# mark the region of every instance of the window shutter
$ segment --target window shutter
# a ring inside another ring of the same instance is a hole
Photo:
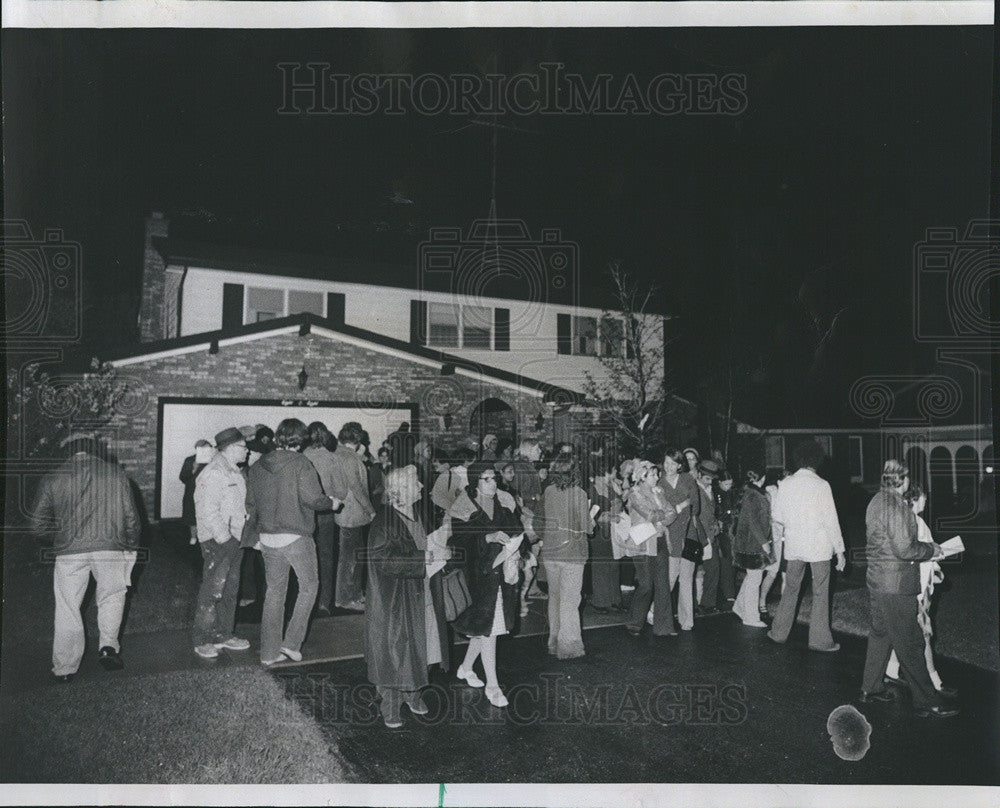
[[[494,308],[494,350],[499,351],[510,351],[510,311],[506,308]]]
[[[345,295],[342,293],[327,293],[327,309],[326,318],[334,324],[341,325],[345,324]]]
[[[557,350],[559,354],[572,354],[571,315],[561,313],[557,315]]]
[[[227,330],[239,329],[243,324],[244,298],[244,286],[240,284],[225,283],[223,290],[222,329]]]
[[[411,300],[410,323],[410,343],[417,345],[426,345],[427,325],[427,302],[419,300]]]

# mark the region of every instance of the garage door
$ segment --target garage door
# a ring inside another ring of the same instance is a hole
[[[284,418],[297,418],[307,424],[320,420],[336,435],[342,425],[350,420],[360,422],[370,435],[372,448],[376,449],[389,434],[395,431],[403,420],[415,425],[417,408],[410,404],[387,405],[375,411],[334,403],[319,403],[314,406],[285,406],[279,401],[231,401],[160,399],[160,406],[158,519],[181,518],[184,488],[179,476],[184,459],[193,453],[196,440],[204,439],[214,442],[214,435],[228,427],[263,424],[274,430]]]

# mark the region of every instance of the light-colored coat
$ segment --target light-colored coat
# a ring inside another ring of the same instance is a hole
[[[340,527],[361,527],[369,524],[375,516],[375,510],[370,502],[367,472],[363,462],[356,452],[345,445],[339,445],[332,456],[331,490],[325,492],[343,502],[344,506],[340,512],[335,514],[336,522]]]
[[[844,553],[844,544],[830,485],[811,469],[803,468],[783,480],[775,493],[772,508],[772,522],[776,530],[775,539],[784,541],[784,559],[811,562],[829,561],[832,555]]]
[[[241,470],[231,462],[219,451],[205,467],[195,481],[194,499],[198,539],[202,542],[213,540],[223,544],[233,538],[240,539],[247,517],[246,506],[246,482]]]

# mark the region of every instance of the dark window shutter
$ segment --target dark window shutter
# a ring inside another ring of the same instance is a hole
[[[427,323],[427,305],[425,301],[415,300],[411,300],[410,325],[410,343],[418,345],[426,345]]]
[[[559,354],[572,354],[571,315],[561,313],[557,315],[557,349]]]
[[[328,320],[335,324],[342,325],[345,323],[345,295],[342,293],[327,293],[327,312],[326,316]]]
[[[243,324],[244,298],[244,286],[240,284],[224,283],[223,293],[222,330],[231,330],[240,328]]]
[[[494,308],[494,350],[499,351],[510,351],[510,311],[506,308]]]

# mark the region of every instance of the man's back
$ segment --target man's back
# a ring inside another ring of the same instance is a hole
[[[82,451],[67,460],[43,480],[34,513],[37,530],[55,534],[54,549],[56,556],[104,550],[129,550],[137,548],[140,531],[138,513],[127,478],[121,468]]]

